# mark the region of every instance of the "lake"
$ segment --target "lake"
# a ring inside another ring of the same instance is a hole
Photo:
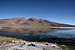
[[[52,35],[56,36],[60,38],[60,37],[65,38],[75,38],[75,30],[55,30],[57,31],[49,32],[48,35]]]
[[[3,36],[10,36],[23,39],[28,40],[34,40],[43,39],[54,38],[58,37],[56,38],[67,38],[74,39],[75,37],[75,30],[56,30],[52,31],[45,33],[34,34],[30,33],[21,33],[9,32],[0,32],[0,35]]]
[[[16,37],[16,38],[25,40],[30,41],[39,41],[44,42],[57,43],[61,45],[67,45],[69,48],[74,49],[75,49],[75,30],[56,30],[52,31],[45,33],[34,34],[30,33],[22,33],[8,32],[0,32],[0,36],[5,36],[12,37]]]

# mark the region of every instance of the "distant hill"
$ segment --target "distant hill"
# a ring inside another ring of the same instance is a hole
[[[58,27],[75,27],[75,25],[62,24],[60,23],[53,22],[46,20],[33,18],[27,18],[29,19],[21,18],[13,18],[9,19],[0,19],[0,31],[14,32],[27,32],[25,33],[34,32],[32,33],[39,32],[48,32],[48,31],[53,29],[51,28]]]

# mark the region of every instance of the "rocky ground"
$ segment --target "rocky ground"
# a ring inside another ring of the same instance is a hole
[[[18,39],[14,38],[2,37],[0,37],[0,50],[68,50],[68,48],[64,45],[59,45],[55,43],[54,45],[54,43],[42,42],[31,42]]]
[[[29,42],[26,43],[17,45],[15,44],[10,44],[12,43],[3,45],[0,46],[0,50],[63,50],[55,44],[49,43],[45,44],[32,42],[28,43]]]

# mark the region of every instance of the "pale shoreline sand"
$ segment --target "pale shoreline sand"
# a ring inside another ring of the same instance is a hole
[[[6,37],[0,36],[0,50],[63,50],[64,49],[65,50],[69,48],[64,48],[66,49],[62,48],[61,47],[67,47],[65,45],[61,45],[61,46],[60,48],[60,45],[56,44],[58,43],[54,43],[42,42],[32,42],[19,39],[8,37]]]
[[[11,43],[3,45],[0,45],[0,50],[63,50],[58,46],[56,45],[58,44],[49,43],[45,43],[33,42],[26,42],[23,44],[17,44],[19,43],[15,44]]]

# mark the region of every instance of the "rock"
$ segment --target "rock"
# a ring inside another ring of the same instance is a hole
[[[30,46],[25,46],[21,47],[17,46],[13,46],[15,47],[11,47],[6,50],[44,50],[41,48]]]
[[[36,46],[34,44],[30,44],[27,46]]]
[[[40,42],[42,43],[38,42],[26,42],[23,44],[14,44],[14,46],[11,42],[11,44],[7,44],[0,46],[0,50],[63,50],[58,46],[56,45],[58,44],[48,43],[44,43]]]

